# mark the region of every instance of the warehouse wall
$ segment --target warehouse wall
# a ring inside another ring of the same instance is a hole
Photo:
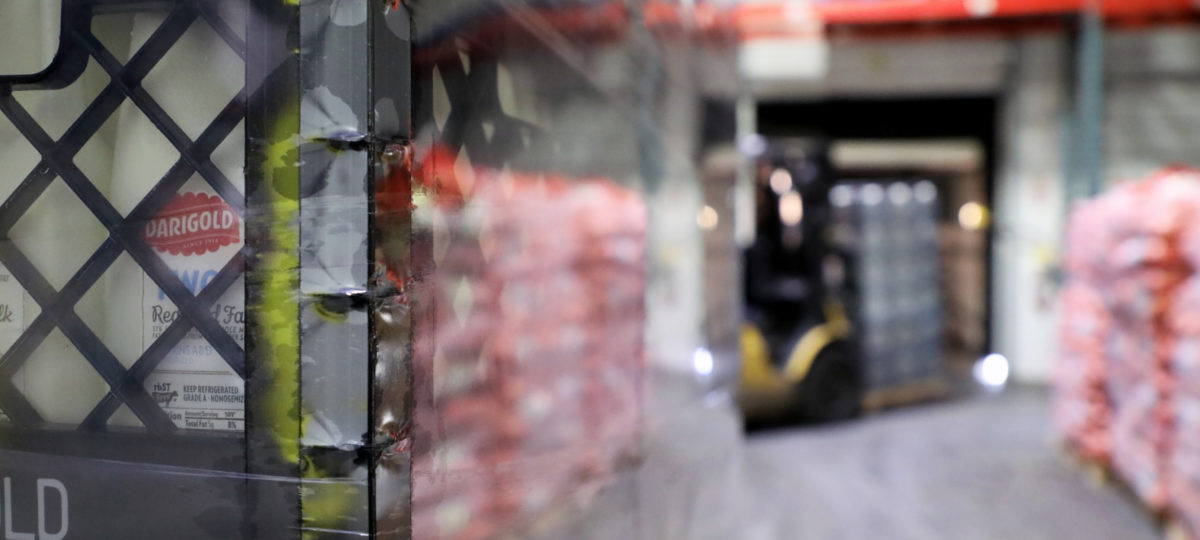
[[[1010,55],[1008,42],[1000,39],[988,38],[902,37],[881,39],[835,39],[830,42],[822,73],[808,78],[781,78],[750,81],[750,86],[757,97],[763,100],[780,99],[806,99],[826,97],[871,96],[887,97],[944,95],[951,96],[993,94],[1001,87]]]
[[[993,337],[996,350],[1011,359],[1015,379],[1028,382],[1047,382],[1056,356],[1057,308],[1047,294],[1045,272],[1060,250],[1067,203],[1063,199],[1062,185],[1064,144],[1070,134],[1063,130],[1064,113],[1069,105],[1067,84],[1070,65],[1064,65],[1066,43],[1060,36],[1023,37],[1014,43],[1013,69],[1006,85],[999,181],[997,185]],[[1105,111],[1104,126],[1105,178],[1110,184],[1119,180],[1141,177],[1170,164],[1200,165],[1200,91],[1200,30],[1189,28],[1110,30],[1105,43]]]
[[[691,158],[695,155],[700,133],[699,103],[691,71],[676,68],[683,65],[690,54],[683,47],[669,46],[663,49],[663,72],[652,75],[660,77],[663,98],[657,105],[655,122],[667,136],[656,141],[661,147],[661,157],[652,154],[649,159],[662,161],[644,164],[658,171],[648,171],[647,201],[650,208],[650,239],[648,249],[651,276],[647,300],[648,316],[646,336],[651,367],[675,373],[691,373],[694,350],[704,344],[702,325],[704,311],[702,282],[704,262],[703,235],[696,223],[696,217],[703,205],[703,196]]]
[[[1113,31],[1107,39],[1107,61],[1106,170],[1109,181],[1143,176],[1167,164],[1178,163],[1200,167],[1200,77],[1200,30],[1192,28],[1160,28],[1149,30]]]
[[[1066,103],[1064,40],[1058,36],[1024,36],[1013,43],[1014,63],[1005,88],[1001,122],[999,172],[996,188],[994,232],[993,349],[1010,360],[1013,378],[1023,382],[1043,382],[1049,379],[1055,358],[1057,309],[1046,279],[1059,249],[1065,210],[1062,186],[1064,168],[1061,148],[1064,141],[1062,121]]]

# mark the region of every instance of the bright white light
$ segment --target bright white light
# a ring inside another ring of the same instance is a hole
[[[884,192],[883,188],[876,184],[867,184],[861,188],[860,196],[864,205],[873,206],[881,203],[884,199]]]
[[[888,187],[888,196],[893,205],[902,206],[908,203],[912,197],[912,189],[905,183],[894,183]]]
[[[791,189],[793,185],[793,179],[791,175],[786,169],[777,168],[770,174],[769,182],[771,189],[778,195],[782,195]]]
[[[712,373],[714,366],[714,360],[712,354],[708,349],[702,347],[695,350],[693,357],[693,366],[696,372],[702,376],[707,376]]]
[[[794,191],[789,191],[780,198],[779,205],[779,212],[780,218],[784,225],[789,226],[795,226],[799,224],[803,217],[803,202],[799,193]]]
[[[965,7],[970,14],[975,17],[988,17],[994,14],[997,8],[997,0],[965,0]]]
[[[719,216],[716,210],[710,206],[705,205],[697,215],[697,223],[700,228],[706,231],[710,231],[716,228],[719,222]]]
[[[973,368],[973,373],[975,380],[982,385],[991,389],[998,389],[1004,386],[1009,376],[1009,361],[1002,355],[993,353],[988,355],[976,362]]]
[[[835,207],[846,207],[852,204],[854,195],[853,190],[851,187],[844,185],[839,185],[832,188],[829,195],[830,201]]]
[[[922,180],[916,184],[914,189],[916,201],[924,204],[932,202],[936,199],[937,191],[933,183],[927,180]]]
[[[755,157],[764,153],[767,147],[767,143],[766,138],[759,134],[748,134],[739,139],[739,150],[745,155]]]

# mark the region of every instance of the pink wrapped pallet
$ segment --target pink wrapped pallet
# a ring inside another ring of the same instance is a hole
[[[1105,289],[1105,300],[1114,322],[1107,346],[1108,375],[1107,385],[1112,411],[1111,427],[1113,468],[1152,509],[1163,509],[1167,506],[1168,462],[1171,447],[1170,358],[1173,340],[1165,319],[1173,293],[1191,272],[1177,248],[1179,235],[1184,222],[1178,196],[1186,191],[1189,180],[1169,173],[1160,173],[1146,180],[1121,184],[1104,197],[1110,199],[1112,233],[1108,237],[1109,270],[1110,278]]]
[[[437,264],[417,285],[415,358],[414,531],[419,538],[466,540],[491,537],[520,525],[553,503],[596,488],[610,476],[620,455],[636,450],[640,416],[643,351],[646,215],[638,195],[602,178],[577,180],[474,169],[439,173],[438,185],[455,196],[426,207],[427,248]],[[458,177],[470,174],[469,188]]]
[[[1110,449],[1108,423],[1111,412],[1105,387],[1106,372],[1104,342],[1102,337],[1110,332],[1110,317],[1099,295],[1082,283],[1073,281],[1061,293],[1062,315],[1060,322],[1060,356],[1054,375],[1056,398],[1054,403],[1055,421],[1067,442],[1086,460],[1108,461]]]
[[[1169,463],[1171,474],[1168,490],[1172,509],[1186,528],[1195,536],[1200,536],[1200,276],[1194,276],[1181,288],[1169,317],[1169,323],[1177,338],[1177,344],[1172,359],[1172,370],[1175,377],[1175,386],[1173,396],[1175,439]]]
[[[1107,278],[1103,256],[1108,228],[1104,227],[1105,206],[1103,201],[1088,201],[1077,205],[1072,213],[1068,229],[1068,249],[1064,262],[1068,275],[1068,284],[1060,294],[1062,314],[1059,325],[1060,356],[1054,372],[1055,397],[1054,404],[1055,421],[1067,444],[1086,459],[1107,462],[1111,449],[1111,437],[1109,431],[1110,406],[1105,385],[1107,370],[1104,336],[1111,332],[1111,315],[1098,289]]]
[[[1196,482],[1180,481],[1179,475],[1191,466],[1183,456],[1197,447],[1187,425],[1194,395],[1188,372],[1190,359],[1186,351],[1196,349],[1191,337],[1200,327],[1200,319],[1189,310],[1197,303],[1180,302],[1178,296],[1200,286],[1188,284],[1200,262],[1200,251],[1192,239],[1200,239],[1200,175],[1187,169],[1167,169],[1143,180],[1122,183],[1097,199],[1080,205],[1073,214],[1068,234],[1069,250],[1064,262],[1070,279],[1062,294],[1061,359],[1056,375],[1056,419],[1066,438],[1083,456],[1102,459],[1107,453],[1113,468],[1150,507],[1200,516],[1200,508],[1185,501],[1198,499],[1184,488]],[[1107,428],[1107,441],[1099,432]]]

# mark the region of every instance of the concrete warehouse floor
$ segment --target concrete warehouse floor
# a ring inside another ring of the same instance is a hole
[[[774,500],[780,509],[775,538],[837,539],[1072,540],[1118,539],[1125,540],[1161,538],[1161,533],[1144,512],[1114,486],[1098,487],[1088,482],[1082,469],[1070,463],[1052,441],[1049,397],[1043,390],[1023,389],[995,396],[978,396],[952,402],[899,409],[839,426],[768,431],[751,435],[745,457],[749,483],[764,501]]]
[[[1069,461],[1053,441],[1049,399],[1044,390],[1022,389],[995,395],[977,395],[940,403],[905,407],[832,426],[794,426],[742,435],[738,415],[727,402],[700,407],[694,397],[661,393],[656,398],[678,402],[657,404],[653,410],[673,412],[654,419],[644,444],[644,461],[620,475],[612,485],[533,530],[518,531],[504,540],[1041,540],[1134,540],[1162,538],[1157,527],[1130,498],[1114,486],[1094,487],[1083,470]]]

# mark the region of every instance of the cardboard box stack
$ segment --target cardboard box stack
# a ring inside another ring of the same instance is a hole
[[[854,282],[856,300],[849,306],[863,345],[865,382],[868,388],[888,388],[941,377],[944,371],[941,301],[940,297],[936,214],[937,189],[930,181],[842,182],[831,191],[838,247],[850,256],[855,273]]]
[[[418,228],[428,226],[429,253],[436,266],[421,282],[414,304],[415,321],[414,538],[463,540],[489,538],[527,521],[556,503],[604,484],[623,454],[635,452],[640,419],[644,316],[646,211],[638,194],[606,179],[575,179],[464,168],[459,165],[454,174],[472,176],[461,204],[417,206]]]

